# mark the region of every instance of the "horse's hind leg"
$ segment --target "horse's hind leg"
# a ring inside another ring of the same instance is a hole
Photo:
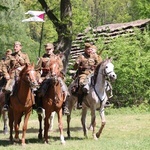
[[[3,116],[4,128],[3,127],[4,134],[8,134],[8,128],[7,124],[8,118],[8,112],[7,111],[3,111],[3,115],[2,113]]]
[[[96,137],[99,138],[101,133],[102,133],[102,131],[106,123],[105,114],[104,109],[104,105],[103,105],[100,110],[101,124],[101,126],[98,132],[96,133]]]
[[[86,138],[88,137],[87,134],[86,121],[87,109],[84,103],[82,105],[82,112],[81,121],[83,129],[84,135]]]
[[[50,124],[49,131],[52,131],[53,129],[54,117],[56,112],[52,112],[50,118]]]
[[[42,129],[43,131],[42,126],[42,115],[40,114],[38,114],[39,126],[39,128],[38,139],[42,139]]]
[[[14,120],[13,113],[12,109],[9,109],[8,114],[9,120],[9,124],[10,132],[9,130],[10,134],[9,138],[11,143],[13,142],[13,124]]]

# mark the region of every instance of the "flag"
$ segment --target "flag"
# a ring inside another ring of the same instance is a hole
[[[33,16],[34,17],[31,17],[27,19],[22,20],[22,22],[32,22],[30,21],[37,22],[44,22],[44,18],[45,12],[43,11],[31,11],[31,10],[27,12],[24,14],[29,14]]]

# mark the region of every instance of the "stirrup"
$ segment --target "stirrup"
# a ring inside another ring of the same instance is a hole
[[[42,114],[43,112],[43,108],[42,107],[38,107],[36,111],[37,111],[37,114]]]
[[[8,111],[9,106],[6,104],[5,104],[2,109],[4,111]]]
[[[70,113],[67,107],[64,107],[63,114],[66,115],[70,115]]]
[[[82,104],[78,103],[77,105],[77,109],[82,109]]]

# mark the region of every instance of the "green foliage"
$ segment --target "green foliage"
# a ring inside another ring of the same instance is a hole
[[[148,100],[147,103],[150,103],[149,99],[150,95],[150,80],[149,76],[150,72],[150,56],[149,45],[147,45],[150,41],[150,36],[149,32],[143,31],[145,32],[141,33],[138,30],[135,35],[129,38],[123,37],[119,37],[114,40],[108,45],[107,46],[108,51],[104,50],[103,57],[111,56],[114,58],[115,72],[116,72],[118,77],[116,82],[114,83],[113,84],[113,88],[114,96],[113,101],[116,106],[130,106],[135,104],[137,105]]]

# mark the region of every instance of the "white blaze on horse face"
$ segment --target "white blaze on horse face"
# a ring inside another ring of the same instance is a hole
[[[114,65],[112,63],[108,63],[105,67],[105,72],[107,75],[108,76],[112,78],[112,79],[116,79],[117,77],[117,76],[114,71]]]

